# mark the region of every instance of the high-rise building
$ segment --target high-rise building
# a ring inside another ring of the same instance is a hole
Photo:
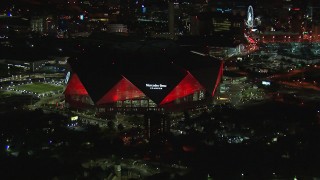
[[[191,35],[212,35],[216,34],[229,32],[237,34],[243,34],[244,32],[244,17],[239,14],[228,13],[214,12],[203,12],[191,17],[191,25],[190,29],[191,31]]]
[[[169,4],[169,8],[167,9],[169,9],[168,16],[169,17],[168,20],[169,34],[170,32],[171,37],[174,37],[175,33],[174,20],[174,3],[172,2],[167,3]]]
[[[31,26],[31,31],[36,32],[43,33],[44,31],[44,19],[41,17],[36,17],[32,18],[30,22]]]

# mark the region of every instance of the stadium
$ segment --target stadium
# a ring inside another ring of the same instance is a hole
[[[64,93],[67,107],[80,109],[93,108],[98,112],[123,111],[171,111],[202,106],[212,102],[215,93],[223,73],[223,62],[210,57],[198,54],[184,48],[172,41],[154,40],[147,41],[123,42],[112,43],[96,48],[89,49],[84,53],[77,57],[70,58],[69,63],[71,70],[71,74]]]

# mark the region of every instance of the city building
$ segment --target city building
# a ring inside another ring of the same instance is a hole
[[[219,12],[221,11],[207,12],[202,12],[190,17],[191,21],[190,27],[190,31],[191,35],[212,35],[224,33],[229,32],[227,33],[243,34],[245,29],[244,17],[237,13],[231,13],[231,9],[230,12],[225,13]]]
[[[28,19],[19,17],[14,17],[8,16],[10,17],[0,17],[0,34],[1,38],[7,37],[10,38],[15,37],[19,37],[23,36],[29,32],[30,28],[30,22]]]
[[[211,103],[221,78],[223,69],[223,62],[208,56],[203,56],[184,50],[172,41],[155,40],[153,41],[116,43],[108,48],[101,48],[99,51],[95,50],[81,55],[81,57],[70,59],[69,63],[72,70],[71,76],[65,91],[66,106],[72,108],[88,108],[95,109],[101,113],[109,111],[141,111],[152,110],[156,111],[171,110],[178,110],[195,107],[201,105]]]
[[[44,29],[44,19],[40,17],[35,17],[31,19],[30,23],[31,27],[31,31],[36,32],[43,33]]]
[[[119,33],[117,32],[124,33],[128,33],[128,29],[126,25],[120,24],[108,24],[107,29],[108,27],[108,32],[113,33]]]

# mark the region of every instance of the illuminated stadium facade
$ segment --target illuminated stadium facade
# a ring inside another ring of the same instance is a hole
[[[109,46],[98,51],[94,50],[90,52],[69,60],[72,72],[64,93],[67,106],[71,108],[95,108],[98,112],[119,111],[142,111],[153,110],[157,111],[168,110],[181,110],[211,103],[221,78],[223,70],[223,66],[222,62],[207,56],[201,56],[188,51],[185,51],[173,42],[153,41],[149,42],[136,42],[116,43]]]

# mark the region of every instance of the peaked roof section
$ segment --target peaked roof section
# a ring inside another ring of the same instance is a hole
[[[182,66],[186,69],[193,75],[195,79],[197,79],[202,86],[210,93],[214,90],[215,84],[217,81],[218,76],[221,66],[222,61],[218,61],[210,57],[204,56],[199,56],[195,54],[191,53],[189,55],[190,60],[191,59],[196,59],[196,62],[189,61],[181,62],[180,61],[181,66]]]
[[[87,90],[94,103],[101,99],[105,94],[107,92],[118,82],[123,78],[118,72],[117,67],[112,60],[110,60],[104,57],[109,54],[107,51],[105,56],[97,56],[91,55],[91,54],[80,57],[82,59],[73,59],[69,61],[70,64],[73,69],[77,73]]]
[[[214,88],[217,76],[217,73],[212,71],[213,67],[209,68],[205,68],[201,70],[190,70],[190,71],[194,76],[205,88],[208,92],[212,92]]]
[[[88,95],[88,92],[87,91],[80,80],[77,74],[73,74],[69,81],[67,86],[64,92],[64,94],[69,95]]]
[[[115,102],[121,100],[132,99],[136,98],[143,97],[146,95],[134,85],[127,79],[124,76],[118,83],[101,98],[97,103],[98,105]]]
[[[214,88],[212,92],[212,95],[213,97],[217,88],[220,83],[221,79],[223,75],[223,61],[220,66],[220,68],[217,79],[216,78],[216,82]]]
[[[90,75],[83,75],[79,77],[82,79],[83,79],[84,84],[88,91],[88,92],[94,103],[96,103],[104,96],[106,92],[110,91],[110,89],[114,87],[116,83],[120,81],[121,79],[121,75],[117,74],[110,75],[102,73],[100,72],[102,71],[95,71]]]
[[[161,102],[175,87],[186,75],[187,73],[169,63],[156,63],[162,60],[156,59],[162,57],[158,57],[153,59],[148,62],[139,63],[135,63],[135,65],[128,65],[123,69],[124,76],[140,89],[145,95],[157,104],[160,104]],[[135,71],[126,70],[126,68],[134,68],[138,66],[147,68],[143,69],[137,67]]]
[[[161,102],[160,105],[173,101],[178,98],[184,97],[202,89],[204,89],[202,85],[188,72],[187,76],[166,96]]]

